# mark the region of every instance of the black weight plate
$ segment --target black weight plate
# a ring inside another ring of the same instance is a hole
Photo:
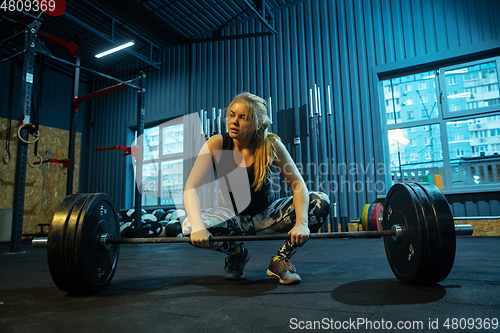
[[[437,259],[438,244],[437,227],[434,211],[427,195],[418,184],[407,184],[414,192],[419,201],[424,219],[424,223],[423,227],[425,228],[427,238],[426,252],[422,254],[422,266],[421,270],[412,283],[419,284],[432,284],[438,282],[436,279]]]
[[[437,261],[435,274],[435,281],[438,282],[444,280],[449,274],[452,268],[454,262],[456,250],[456,237],[454,221],[452,213],[449,204],[444,195],[437,186],[429,183],[419,183],[418,185],[425,191],[433,208],[437,229]]]
[[[82,193],[77,200],[67,220],[64,248],[65,254],[65,266],[68,278],[71,284],[70,290],[64,290],[67,292],[79,291],[80,287],[78,282],[79,278],[78,265],[78,260],[76,257],[76,235],[80,217],[82,213],[84,205],[93,194]]]
[[[395,184],[390,189],[386,197],[386,203],[384,211],[383,229],[390,230],[392,225],[399,224],[402,228],[402,236],[396,239],[392,237],[384,237],[384,243],[387,257],[391,268],[396,277],[400,280],[406,283],[412,283],[417,282],[423,268],[423,256],[427,252],[426,243],[427,243],[424,219],[418,198],[408,185],[402,184]]]
[[[57,287],[63,291],[68,292],[72,290],[72,284],[67,273],[66,264],[66,253],[65,246],[66,232],[69,219],[74,206],[77,202],[81,195],[82,194],[74,194],[66,197],[58,206],[54,214],[48,234],[47,259],[50,273],[53,280]]]
[[[119,224],[116,213],[111,199],[108,195],[101,193],[91,195],[85,204],[80,215],[76,231],[75,244],[75,255],[78,271],[78,289],[82,292],[98,292],[104,290],[110,282],[115,272],[119,253],[119,245],[115,245],[107,247],[101,246],[100,237],[103,234],[107,234],[111,237],[120,238]]]

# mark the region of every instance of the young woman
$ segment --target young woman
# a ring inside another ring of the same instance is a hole
[[[255,95],[245,92],[236,96],[227,109],[227,133],[212,136],[202,147],[187,181],[184,193],[184,201],[187,217],[183,222],[183,234],[191,237],[191,242],[194,246],[216,250],[227,254],[225,269],[227,279],[241,279],[244,275],[244,268],[250,257],[250,252],[242,243],[226,242],[210,243],[210,236],[231,235],[245,235],[275,233],[287,233],[291,235],[291,240],[285,242],[270,262],[267,274],[279,278],[280,283],[285,284],[298,283],[302,280],[289,260],[296,250],[308,240],[310,231],[316,232],[325,221],[330,209],[330,201],[326,194],[319,192],[308,192],[304,181],[290,155],[278,136],[267,131],[270,120],[267,114],[267,104],[265,100]],[[209,172],[216,168],[219,180],[222,169],[229,170],[246,166],[250,189],[250,204],[240,212],[236,207],[233,193],[223,196],[221,206],[213,209],[200,209],[200,200],[197,188],[202,186]],[[273,166],[277,169],[280,175],[293,191],[293,196],[276,199],[271,180]]]

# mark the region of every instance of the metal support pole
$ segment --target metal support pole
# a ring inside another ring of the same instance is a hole
[[[316,98],[317,94],[316,89],[316,85],[314,85],[314,92],[312,88],[309,91],[310,108],[309,111],[309,131],[308,135],[309,139],[310,158],[309,162],[312,163],[312,167],[308,166],[309,181],[312,182],[310,190],[319,191],[319,176],[317,172],[318,171],[313,169],[318,167],[318,157],[317,140],[320,140],[317,136],[314,116],[317,104],[317,100]]]
[[[24,204],[26,173],[27,155],[28,145],[19,138],[17,148],[16,167],[12,222],[10,252],[17,253],[21,253],[22,232],[23,226]],[[33,81],[35,46],[35,41],[36,34],[42,22],[36,21],[29,25],[25,35],[24,50],[25,50],[21,93],[21,100],[22,122],[24,125],[30,123],[31,107],[31,98]],[[26,141],[28,138],[28,129],[24,126],[20,132],[20,136]]]
[[[318,145],[318,159],[317,170],[319,178],[318,190],[325,193],[330,197],[329,189],[328,166],[328,160],[327,156],[326,147],[329,143],[327,139],[327,135],[323,129],[323,119],[324,112],[322,112],[322,108],[320,88],[318,85],[316,88],[317,92],[317,96],[316,119],[316,134]],[[328,224],[322,227],[322,232],[328,232],[334,230],[332,227],[330,218],[327,218]],[[326,169],[322,169],[325,167],[326,165]],[[331,228],[328,230],[328,226]]]
[[[69,165],[67,175],[67,190],[66,195],[73,194],[73,188],[75,156],[76,129],[76,122],[75,118],[78,110],[76,104],[72,103],[70,118],[70,127],[69,140],[68,153]],[[73,92],[73,99],[78,96],[79,88],[80,67],[75,67],[74,77]],[[80,58],[77,54],[75,65],[80,66]]]
[[[136,173],[137,185],[135,189],[135,220],[133,224],[135,230],[139,230],[141,220],[142,202],[142,195],[139,186],[143,187],[142,186],[143,163],[142,165],[143,157],[143,147],[144,141],[142,137],[144,130],[145,104],[145,82],[146,74],[141,71],[138,84],[140,88],[138,91],[137,106],[137,138],[138,154],[136,164]]]
[[[333,197],[333,203],[332,207],[333,211],[329,215],[333,222],[333,226],[336,230],[339,222],[338,215],[338,198],[337,191],[332,191],[330,184],[338,184],[337,172],[336,153],[336,138],[332,108],[331,97],[331,92],[330,85],[328,85],[327,90],[327,97],[324,102],[328,101],[327,107],[328,106],[325,118],[327,121],[327,135],[328,159],[327,159],[330,181],[329,185],[328,185],[330,197]]]

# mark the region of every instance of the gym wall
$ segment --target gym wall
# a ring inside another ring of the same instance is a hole
[[[295,159],[300,159],[304,165],[311,162],[305,115],[309,107],[308,91],[316,84],[320,87],[324,104],[327,85],[331,86],[333,116],[335,120],[335,135],[329,139],[336,152],[336,163],[366,168],[373,165],[366,173],[338,175],[337,183],[350,183],[339,190],[339,212],[342,217],[357,218],[363,204],[374,201],[377,195],[386,193],[365,190],[367,184],[385,180],[385,175],[377,175],[377,165],[384,162],[380,108],[374,101],[378,92],[372,70],[376,66],[406,65],[413,66],[440,59],[445,55],[472,55],[482,44],[500,45],[500,24],[493,14],[500,12],[500,2],[467,0],[458,1],[438,0],[394,1],[371,0],[343,1],[318,0],[289,5],[275,9],[274,18],[277,34],[273,36],[192,44],[169,48],[161,54],[162,71],[148,73],[146,100],[146,125],[206,109],[226,107],[234,95],[242,91],[249,91],[265,98],[272,97],[272,105],[278,114],[277,126],[279,134]],[[92,112],[92,146],[106,146],[112,144],[130,145],[130,128],[135,122],[135,91],[128,90],[95,102]],[[120,208],[132,206],[133,193],[130,189],[130,158],[121,157],[121,152],[89,153],[87,190],[99,189],[110,194]],[[231,28],[231,35],[266,31],[259,23],[253,21]],[[477,206],[476,214],[490,214],[473,194],[460,205]],[[138,62],[119,66],[118,72],[140,67]],[[365,184],[364,191],[353,191],[353,183]],[[292,141],[297,134],[301,140],[300,150]],[[454,206],[455,210],[466,213]],[[110,166],[103,170],[102,165]]]
[[[372,68],[415,66],[442,59],[448,55],[472,55],[485,45],[500,45],[500,25],[493,14],[500,12],[499,1],[449,0],[392,1],[373,0],[341,1],[320,0],[299,2],[274,10],[274,24],[278,33],[273,36],[191,44],[167,48],[153,60],[162,62],[162,71],[147,73],[146,112],[146,126],[155,124],[204,109],[227,107],[233,95],[246,90],[273,100],[272,106],[277,114],[275,121],[277,131],[295,159],[305,165],[311,162],[306,114],[310,107],[308,92],[316,83],[322,92],[322,105],[326,106],[325,91],[330,84],[335,133],[328,140],[334,147],[336,165],[356,166],[368,169],[367,173],[345,173],[336,178],[337,184],[350,184],[339,188],[338,205],[340,216],[347,220],[357,218],[362,207],[384,191],[366,191],[366,185],[385,180],[385,175],[377,174],[377,166],[384,162],[380,109],[376,101],[377,89]],[[110,194],[119,209],[132,206],[133,195],[131,159],[119,151],[94,152],[93,148],[114,145],[131,146],[136,119],[136,91],[129,89],[81,105],[77,118],[77,131],[82,133],[81,166],[79,192],[101,191]],[[52,65],[47,68],[43,84],[37,84],[35,75],[34,97],[40,86],[44,89],[40,125],[68,131],[72,84],[72,70],[61,66]],[[473,194],[450,197],[455,215],[498,215],[499,192],[487,195]],[[0,66],[0,117],[8,119],[9,63]],[[231,28],[231,35],[266,31],[259,22],[253,21]],[[125,79],[134,77],[121,74],[134,72],[143,65],[139,60],[117,65],[115,75]],[[80,84],[80,95],[115,84],[101,80],[87,84],[84,79]],[[19,88],[14,93],[14,120],[19,116]],[[22,71],[16,67],[15,84],[19,85]],[[293,144],[294,137],[300,137],[301,145]],[[353,191],[353,184],[358,184],[359,191]],[[303,176],[308,180],[310,176],[306,171]]]

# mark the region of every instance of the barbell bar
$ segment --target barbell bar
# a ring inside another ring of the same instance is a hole
[[[372,231],[342,232],[328,233],[314,233],[309,235],[309,239],[351,238],[367,238],[392,237],[396,238],[401,237],[403,232],[401,226],[397,225],[393,225],[392,230]],[[170,243],[191,243],[190,237],[165,237],[143,238],[116,238],[104,233],[99,236],[100,246],[105,247],[118,244],[147,244]],[[290,240],[292,235],[286,234],[270,234],[266,235],[252,235],[214,236],[210,236],[209,242],[235,241],[259,241],[282,240]],[[455,225],[455,230],[456,236],[469,236],[473,234],[473,227],[468,224],[463,224],[459,225]],[[48,248],[48,237],[37,237],[32,240],[32,248]]]
[[[386,197],[381,231],[314,233],[310,235],[310,239],[339,238],[362,238],[383,237],[386,252],[390,267],[397,278],[405,283],[418,284],[432,284],[444,280],[450,272],[454,262],[456,247],[456,236],[473,234],[472,226],[461,224],[456,226],[448,203],[440,190],[434,185],[428,183],[396,184],[391,187]],[[56,285],[64,292],[98,292],[104,290],[110,282],[115,272],[118,260],[120,244],[175,243],[190,243],[190,237],[128,238],[120,238],[120,230],[116,212],[110,197],[103,193],[69,194],[56,209],[47,238],[35,238],[31,244],[36,248],[47,248],[47,256],[50,273]],[[211,236],[210,241],[237,241],[290,240],[290,234],[267,234],[266,235],[226,236]]]

